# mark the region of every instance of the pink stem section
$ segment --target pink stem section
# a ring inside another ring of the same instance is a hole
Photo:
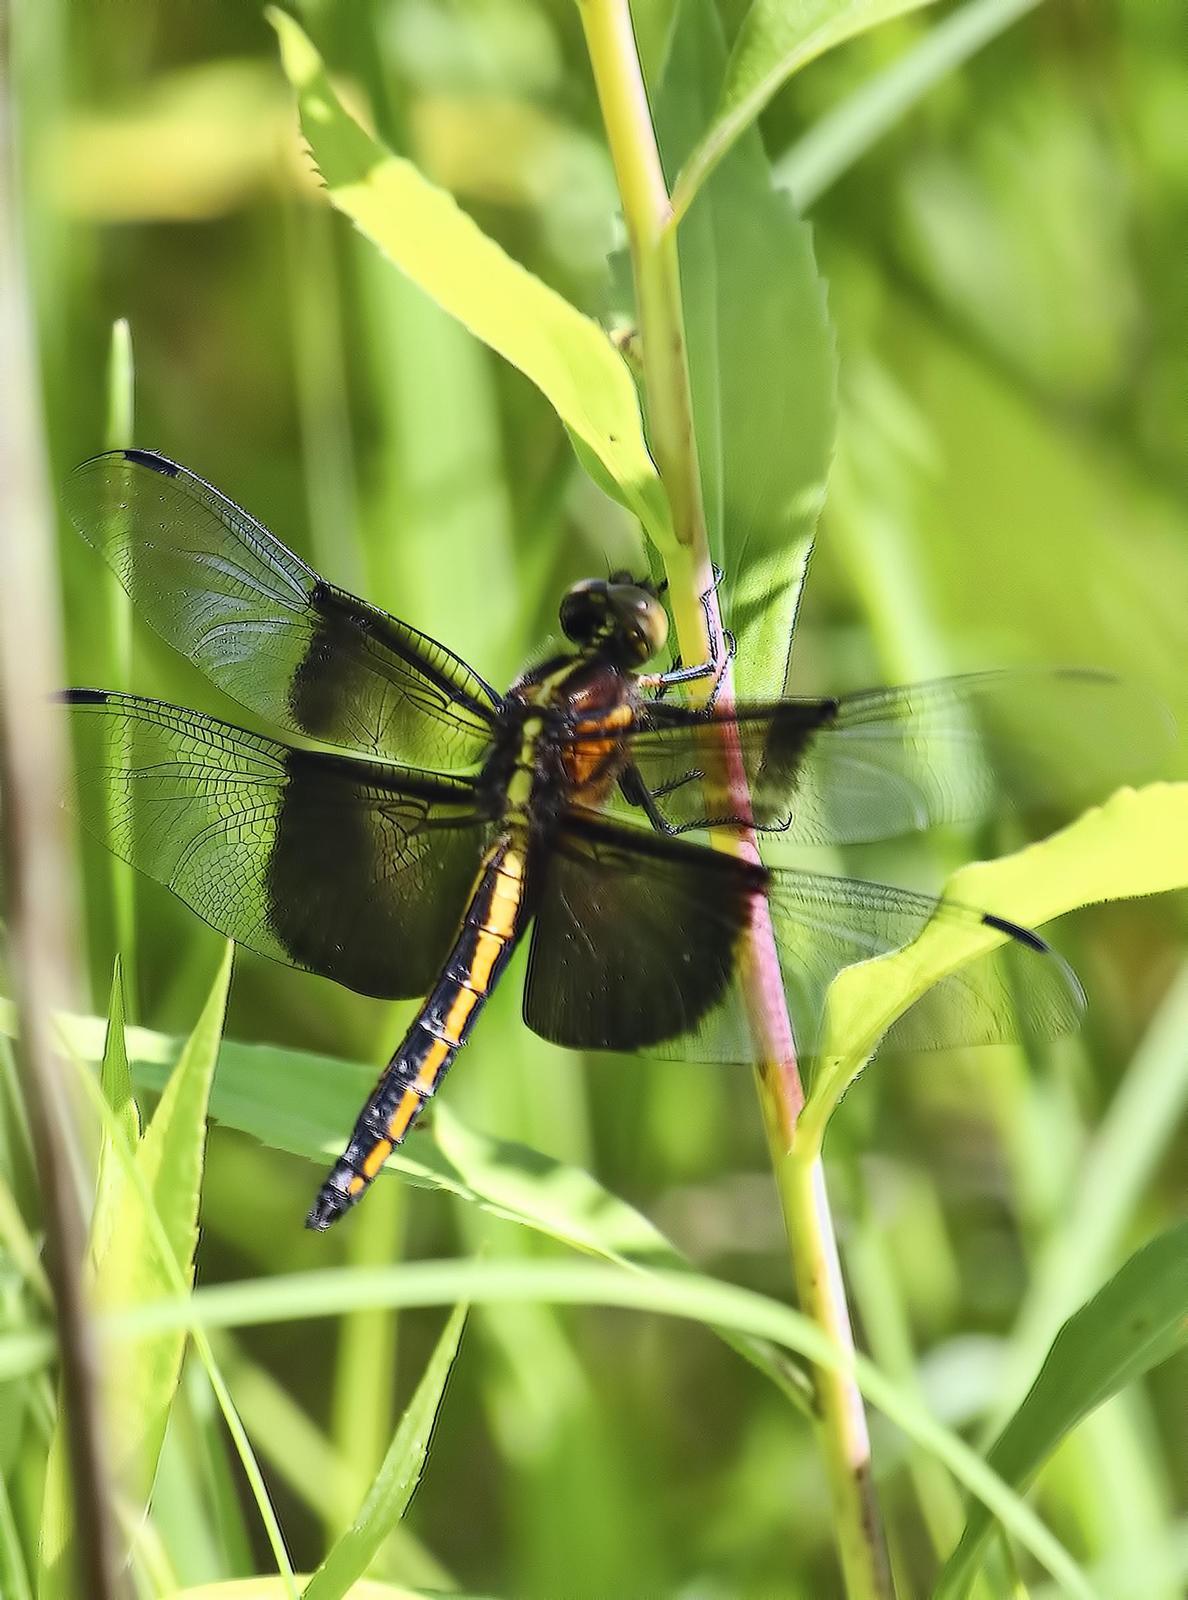
[[[717,704],[729,712],[735,701],[716,593],[703,505],[685,339],[677,242],[627,0],[580,0],[581,14],[629,236],[641,346],[650,445],[671,510],[672,536],[664,551],[677,636],[685,662],[724,662]],[[795,1133],[805,1101],[768,903],[756,894],[743,982],[759,1068],[758,1091],[802,1308],[846,1355],[853,1353],[853,1341],[818,1150],[797,1149]],[[818,1429],[833,1499],[838,1547],[850,1600],[885,1600],[892,1591],[878,1508],[871,1486],[869,1444],[861,1401],[852,1372],[816,1369]],[[736,728],[726,722],[704,752],[726,784],[732,815],[752,819],[749,788]],[[715,835],[714,844],[756,864],[760,858],[754,828]]]

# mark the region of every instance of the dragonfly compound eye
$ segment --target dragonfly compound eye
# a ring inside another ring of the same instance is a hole
[[[563,597],[559,611],[560,625],[567,638],[579,645],[589,644],[605,624],[609,608],[608,585],[604,580],[588,579],[574,584]]]
[[[618,635],[623,647],[623,652],[631,663],[641,665],[659,652],[666,641],[668,633],[668,617],[659,599],[648,590],[637,585],[612,585],[609,598],[618,624]]]

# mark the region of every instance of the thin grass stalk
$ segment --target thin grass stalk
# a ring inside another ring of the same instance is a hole
[[[109,350],[104,448],[110,450],[131,448],[135,443],[135,374],[133,349],[129,322],[123,317],[113,323]],[[132,866],[113,853],[108,861],[117,947],[123,962],[125,1001],[129,1022],[138,1019],[138,974],[135,883]],[[132,660],[133,634],[131,598],[114,574],[108,570],[103,579],[108,595],[108,634],[114,687],[127,693],[132,687]]]
[[[684,331],[676,227],[659,155],[627,0],[581,0],[580,10],[627,228],[634,277],[650,444],[669,500],[675,539],[664,555],[678,640],[684,661],[727,660],[705,520]],[[837,1541],[848,1593],[855,1600],[881,1600],[893,1592],[881,1519],[871,1480],[869,1440],[862,1401],[849,1364],[853,1341],[817,1142],[802,1151],[794,1133],[805,1100],[767,905],[757,898],[743,978],[751,1027],[761,1063],[755,1079],[787,1233],[800,1305],[847,1359],[839,1368],[816,1368],[818,1424],[832,1492]],[[726,734],[720,754],[736,814],[750,817],[749,795],[738,742]],[[715,836],[715,844],[755,863],[759,858],[755,833]],[[718,689],[718,705],[727,713],[735,698],[728,661]]]
[[[251,1442],[215,1355],[207,1330],[196,1327],[188,1331],[237,1454],[247,1485],[259,1511],[263,1529],[277,1564],[277,1574],[285,1600],[299,1600],[297,1583],[282,1530]],[[142,1170],[137,1163],[125,1133],[92,1076],[81,1062],[76,1062],[80,1087],[90,1102],[117,1159],[125,1182],[134,1189],[143,1207],[153,1247],[177,1298],[184,1302],[193,1291],[174,1252]]]
[[[114,1518],[108,1497],[110,1477],[101,1421],[97,1349],[84,1292],[85,1223],[73,1163],[78,1141],[51,1022],[52,1009],[77,991],[73,942],[76,923],[68,836],[61,809],[67,766],[63,723],[49,711],[49,696],[63,679],[53,540],[54,520],[47,485],[38,368],[31,335],[32,313],[20,234],[12,60],[6,13],[0,12],[0,378],[6,389],[5,426],[0,431],[0,542],[0,770],[4,793],[4,846],[19,1032],[17,1058],[40,1189],[46,1244],[46,1265],[54,1300],[75,1536],[76,1580],[87,1600],[116,1600],[122,1593]]]
[[[973,0],[929,28],[919,41],[874,74],[816,122],[777,162],[774,172],[775,183],[789,191],[798,210],[805,213],[938,83],[1011,25],[1037,7],[1041,0]]]

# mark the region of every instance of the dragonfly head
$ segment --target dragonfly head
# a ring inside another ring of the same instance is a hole
[[[641,666],[662,649],[668,635],[668,618],[663,606],[652,590],[632,580],[628,573],[615,573],[608,579],[590,579],[579,581],[566,592],[560,607],[560,623],[566,637],[581,648],[601,647],[617,662],[626,666]]]

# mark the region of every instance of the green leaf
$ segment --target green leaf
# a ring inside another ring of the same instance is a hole
[[[690,1265],[646,1217],[600,1185],[589,1173],[519,1144],[492,1139],[466,1128],[443,1100],[434,1105],[431,1136],[422,1131],[390,1158],[384,1172],[398,1172],[415,1185],[436,1189],[572,1248],[614,1263],[644,1269],[692,1270]],[[375,1078],[371,1067],[291,1050],[228,1041],[223,1046],[211,1100],[212,1117],[271,1146],[322,1161],[337,1154]],[[803,1409],[811,1391],[803,1371],[770,1344],[722,1331],[722,1337]],[[139,1080],[151,1085],[164,1080],[171,1042],[137,1029],[132,1033]]]
[[[112,1110],[115,1124],[128,1150],[134,1150],[140,1138],[140,1116],[134,1097],[125,1038],[125,1015],[121,964],[117,958],[110,996],[107,1034],[101,1066],[100,1087],[103,1097]],[[98,1262],[106,1253],[119,1220],[120,1200],[126,1174],[113,1143],[112,1131],[105,1128],[101,1138],[94,1210],[91,1227],[90,1249],[92,1262]]]
[[[174,1328],[224,1328],[334,1316],[360,1306],[413,1307],[466,1301],[488,1305],[546,1302],[561,1305],[608,1305],[689,1319],[707,1327],[720,1325],[782,1345],[829,1369],[852,1368],[864,1395],[914,1440],[948,1466],[956,1477],[992,1508],[1004,1526],[1075,1595],[1091,1600],[1091,1592],[1076,1564],[1032,1510],[961,1439],[934,1419],[917,1395],[898,1387],[861,1355],[850,1356],[815,1323],[776,1300],[722,1281],[691,1273],[639,1273],[600,1263],[574,1260],[471,1260],[421,1261],[380,1268],[325,1269],[199,1288],[191,1295],[131,1309],[104,1320],[111,1338],[136,1338]],[[45,1363],[53,1347],[0,1331],[0,1370],[22,1370]],[[26,1367],[17,1368],[18,1350]]]
[[[58,1593],[70,1561],[69,1548],[73,1533],[73,1514],[66,1471],[65,1438],[59,1398],[59,1411],[50,1445],[42,1501],[38,1588],[43,1597]],[[114,1123],[129,1149],[134,1149],[140,1133],[139,1117],[133,1094],[125,1040],[122,974],[118,959],[114,969],[100,1068],[100,1090],[113,1112]],[[98,1161],[96,1193],[89,1240],[89,1256],[92,1274],[124,1221],[125,1170],[108,1129],[103,1130]]]
[[[217,1057],[231,970],[232,948],[228,945],[202,1014],[184,1046],[148,1128],[136,1148],[135,1160],[160,1224],[186,1283],[192,1280],[209,1095]],[[173,1395],[180,1375],[184,1338],[169,1334],[143,1344],[110,1373],[108,1405],[120,1424],[114,1435],[114,1462],[122,1483],[139,1505],[148,1499]],[[124,1186],[111,1242],[96,1262],[95,1303],[102,1308],[128,1307],[175,1292],[176,1277],[163,1262],[139,1187]]]
[[[1076,1186],[1050,1230],[1032,1270],[1031,1281],[1012,1330],[998,1392],[1005,1405],[995,1420],[1000,1421],[1014,1408],[1061,1322],[1101,1281],[1117,1257],[1163,1161],[1181,1129],[1188,1096],[1188,962],[1168,988],[1103,1117],[1086,1144],[1078,1166]]]
[[[988,1463],[1005,1482],[1023,1490],[1066,1434],[1111,1396],[1188,1343],[1188,1220],[1160,1235],[1137,1253],[1060,1329],[1034,1385],[988,1455]],[[960,1600],[972,1582],[980,1553],[994,1522],[985,1505],[974,1505],[959,1543],[942,1572],[935,1600]]]
[[[812,126],[776,163],[775,182],[789,191],[799,209],[805,211],[944,78],[1021,17],[1037,7],[1041,0],[969,0],[968,4],[943,18],[909,49],[867,79],[842,102]]]
[[[431,1436],[466,1320],[467,1307],[461,1304],[452,1312],[386,1454],[372,1486],[351,1528],[339,1538],[303,1592],[304,1600],[340,1600],[364,1574],[387,1536],[402,1518],[424,1469]]]
[[[692,1265],[644,1215],[607,1190],[589,1173],[519,1144],[491,1139],[468,1128],[442,1103],[434,1111],[433,1131],[439,1151],[465,1185],[473,1200],[486,1210],[599,1259],[642,1270],[693,1271]],[[801,1411],[811,1411],[812,1387],[808,1373],[771,1344],[721,1327],[714,1329],[726,1343],[773,1382]]]
[[[357,1307],[409,1307],[468,1301],[490,1305],[545,1302],[561,1305],[610,1305],[689,1319],[777,1343],[833,1370],[850,1364],[851,1358],[812,1321],[777,1301],[740,1287],[692,1273],[639,1273],[585,1260],[462,1260],[403,1263],[389,1268],[331,1269],[223,1284],[109,1318],[108,1328],[112,1337],[137,1337],[175,1327],[232,1327],[333,1316]],[[947,1465],[959,1481],[990,1506],[1006,1528],[1060,1580],[1066,1592],[1092,1600],[1088,1585],[1069,1555],[1029,1507],[968,1445],[933,1418],[917,1395],[896,1385],[865,1357],[853,1355],[852,1366],[862,1392],[912,1439]],[[0,1373],[34,1370],[52,1357],[52,1341],[0,1332]]]
[[[930,0],[755,0],[740,29],[727,65],[721,94],[708,127],[684,165],[672,195],[675,213],[682,217],[712,170],[755,120],[786,81],[807,64],[834,47],[881,24],[934,2]]]
[[[836,424],[836,351],[809,227],[796,216],[785,195],[775,190],[760,138],[753,129],[742,137],[707,185],[700,204],[680,227],[678,243],[695,426],[711,549],[724,571],[724,615],[738,642],[734,678],[739,697],[775,696],[783,691],[790,642],[831,462]],[[709,84],[719,83],[726,50],[715,10],[699,1],[682,6],[657,104],[657,123],[666,169],[674,170],[705,122]]]
[[[948,900],[994,912],[1033,928],[1081,906],[1122,898],[1159,893],[1188,886],[1188,783],[1128,787],[1052,836],[1010,856],[964,867],[950,877],[943,892]],[[931,986],[969,960],[1003,942],[1002,936],[983,924],[957,925],[932,922],[912,945],[889,955],[848,968],[835,979],[828,994],[820,1063],[797,1134],[804,1139],[818,1139],[833,1107],[870,1058],[888,1027]]]
[[[232,948],[229,943],[202,1015],[184,1047],[147,1131],[134,1150],[134,1161],[186,1282],[192,1278],[208,1097],[217,1054],[231,969]],[[185,1347],[185,1333],[177,1329],[148,1337],[105,1367],[104,1405],[111,1420],[109,1454],[118,1483],[138,1509],[147,1504]],[[125,1309],[172,1295],[177,1280],[162,1261],[140,1185],[128,1182],[113,1157],[102,1165],[105,1185],[96,1208],[97,1229],[92,1236],[94,1299],[98,1311]],[[40,1551],[41,1589],[55,1593],[63,1561],[67,1560],[73,1524],[65,1498],[63,1420],[59,1409],[47,1470]],[[120,994],[116,982],[104,1056],[104,1088],[115,1093],[113,1104],[125,1132],[131,1126]]]
[[[433,1135],[441,1154],[474,1195],[487,1203],[487,1208],[509,1219],[525,1222],[544,1235],[599,1258],[621,1264],[672,1266],[680,1261],[672,1246],[643,1214],[605,1189],[591,1174],[519,1144],[487,1137],[468,1128],[442,1103],[434,1108]]]
[[[414,1185],[436,1189],[575,1249],[609,1262],[645,1270],[692,1271],[691,1265],[644,1215],[605,1189],[591,1174],[519,1144],[489,1138],[466,1127],[442,1100],[433,1107],[432,1136],[422,1131],[389,1159],[384,1172],[401,1174]],[[375,1083],[373,1067],[294,1050],[225,1040],[222,1045],[210,1102],[211,1118],[269,1146],[320,1161],[337,1155],[362,1101]],[[803,1410],[812,1389],[801,1367],[767,1342],[719,1329],[720,1336]],[[145,1028],[127,1030],[137,1083],[154,1089],[167,1082],[179,1042]],[[73,1049],[84,1059],[95,1059],[102,1047],[102,1023],[98,1018],[60,1018],[59,1026]],[[9,1033],[16,1023],[10,1005],[0,1001],[0,1033]]]
[[[598,481],[639,517],[653,539],[662,544],[669,538],[666,501],[645,443],[637,393],[625,363],[603,330],[516,262],[478,228],[447,193],[429,182],[412,164],[379,144],[348,114],[330,86],[322,61],[295,20],[270,6],[266,14],[279,35],[282,64],[297,93],[302,131],[324,178],[331,201],[414,283],[539,387],[570,432],[604,469]]]

